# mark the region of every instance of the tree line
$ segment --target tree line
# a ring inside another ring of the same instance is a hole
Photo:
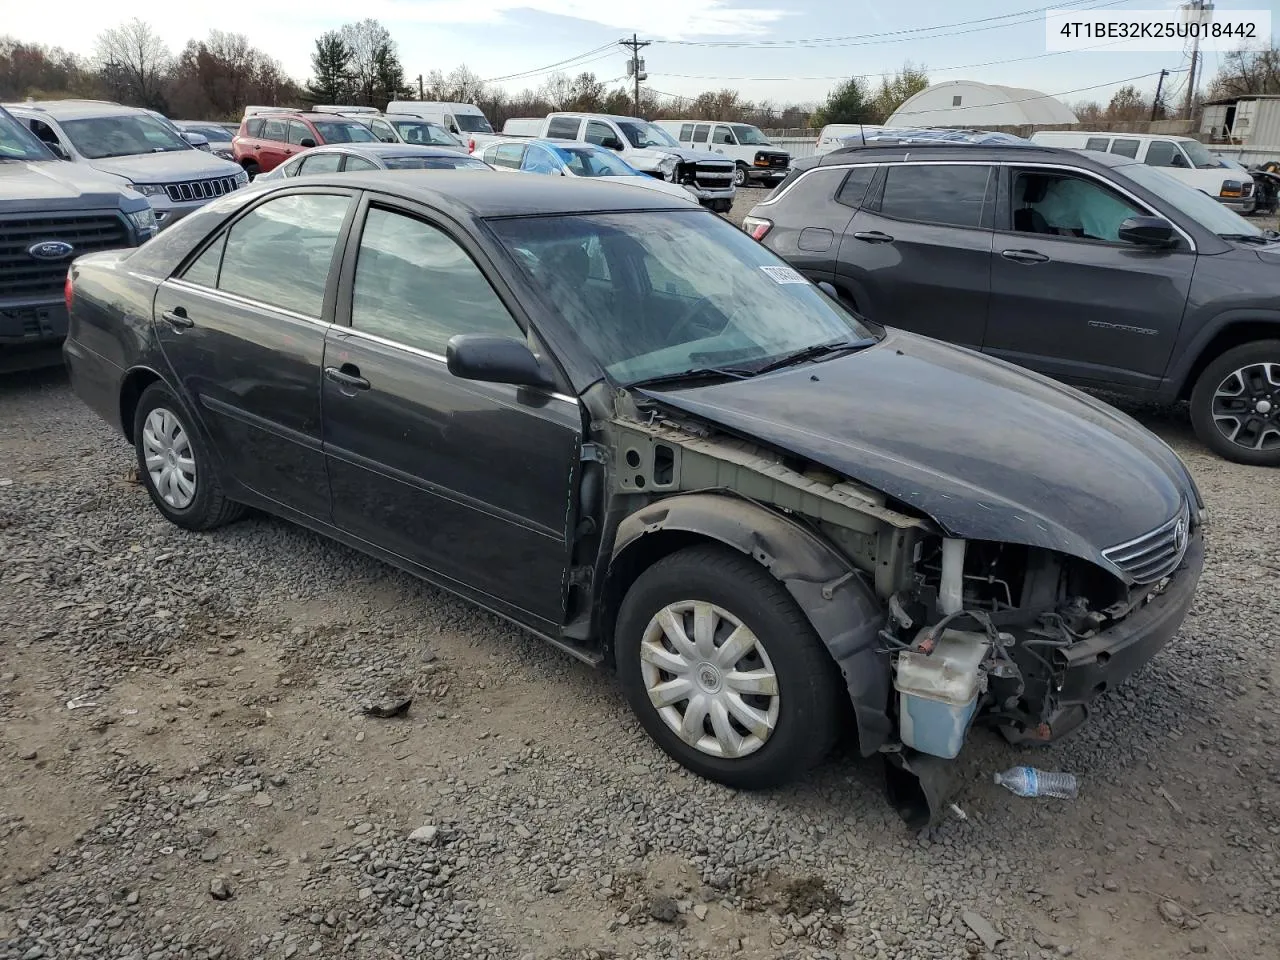
[[[930,85],[926,67],[909,62],[876,85],[858,76],[838,83],[820,104],[751,101],[732,88],[706,91],[690,98],[663,94],[642,85],[638,111],[630,84],[610,86],[591,73],[552,73],[541,85],[516,91],[486,81],[464,64],[446,72],[438,68],[407,78],[395,39],[384,26],[372,18],[346,24],[315,39],[311,59],[311,78],[299,85],[271,55],[253,46],[243,34],[214,30],[173,54],[147,22],[136,18],[99,34],[91,57],[0,36],[0,100],[81,98],[107,99],[158,110],[182,119],[238,120],[247,104],[307,107],[320,103],[366,105],[384,109],[391,100],[416,98],[475,103],[498,128],[511,117],[540,117],[558,110],[636,114],[652,119],[677,118],[747,122],[763,128],[817,127],[829,123],[882,123],[908,98]],[[1224,54],[1218,73],[1207,85],[1205,98],[1280,93],[1280,49],[1271,48]],[[1129,84],[1117,91],[1105,105],[1090,101],[1072,105],[1081,122],[1147,119],[1153,114],[1151,97]],[[1154,105],[1157,118],[1177,113],[1166,89],[1162,103]]]

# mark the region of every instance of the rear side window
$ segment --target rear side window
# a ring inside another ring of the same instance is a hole
[[[1122,156],[1129,158],[1136,158],[1140,142],[1135,139],[1118,139],[1113,140],[1111,147],[1110,152]]]
[[[502,144],[497,147],[491,164],[512,169],[519,169],[521,164],[525,148],[524,144]]]
[[[258,117],[246,121],[245,126],[245,130],[246,136],[253,137],[261,137],[265,122],[263,118]]]
[[[265,120],[261,136],[263,139],[281,142],[287,142],[286,122],[281,120]]]
[[[1087,139],[1085,147],[1086,150],[1101,152],[1106,152],[1110,139],[1103,137],[1092,137]]]
[[[691,142],[694,125],[692,124],[681,124],[680,133],[678,139],[683,142]]]
[[[878,167],[871,166],[867,167],[859,167],[851,169],[836,195],[837,202],[856,208],[862,204],[868,188],[876,173]]]
[[[699,143],[706,143],[710,127],[706,125],[698,125],[695,129],[692,142]]]
[[[576,140],[581,122],[578,118],[566,117],[557,117],[550,120],[548,126],[548,136],[552,138]]]
[[[312,318],[321,317],[325,289],[336,244],[350,201],[347,196],[312,194],[281,196],[258,206],[232,225],[228,233],[217,289]]]
[[[320,173],[338,172],[342,159],[342,154],[335,152],[309,155],[302,161],[300,171],[301,175],[312,175]]]
[[[897,219],[972,228],[980,226],[991,168],[987,166],[909,164],[889,167],[882,196],[880,213]]]
[[[352,155],[347,155],[345,159],[345,164],[343,168],[344,172],[354,172],[374,170],[380,169],[377,164],[365,158]]]

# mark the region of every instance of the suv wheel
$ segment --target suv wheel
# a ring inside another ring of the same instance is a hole
[[[243,514],[245,507],[226,498],[205,449],[191,428],[185,409],[167,385],[157,382],[148,387],[140,397],[134,420],[134,433],[139,475],[158,510],[174,524],[192,530],[208,530],[232,521]]]
[[[734,177],[734,184],[736,188],[742,188],[748,186],[749,180],[748,169],[744,164],[740,163],[735,166]]]
[[[1198,438],[1223,458],[1240,463],[1259,466],[1280,466],[1280,340],[1266,340],[1247,344],[1228,350],[1209,364],[1197,380],[1191,398],[1191,419]]]
[[[251,181],[257,177],[261,171],[259,165],[253,161],[247,161],[243,164],[243,168]]]
[[[626,594],[618,617],[614,651],[618,673],[628,699],[643,727],[666,753],[696,774],[733,787],[751,789],[773,786],[791,780],[821,760],[834,744],[838,731],[840,685],[838,671],[819,638],[785,589],[757,563],[725,547],[695,547],[676,552],[645,571]]]

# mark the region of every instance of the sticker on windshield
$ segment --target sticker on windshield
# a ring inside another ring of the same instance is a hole
[[[804,276],[792,268],[783,266],[763,266],[759,268],[777,284],[808,284],[809,282]]]

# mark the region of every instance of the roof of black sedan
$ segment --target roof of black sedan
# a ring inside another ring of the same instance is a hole
[[[306,187],[327,186],[374,190],[441,208],[461,208],[480,218],[551,215],[590,212],[650,210],[690,210],[693,205],[674,197],[669,198],[656,191],[640,190],[630,185],[600,182],[608,178],[560,178],[530,175],[510,175],[478,170],[435,171],[428,177],[405,177],[403,172],[381,171],[362,173],[318,174],[306,178]],[[295,179],[278,182],[279,190],[299,185]]]

